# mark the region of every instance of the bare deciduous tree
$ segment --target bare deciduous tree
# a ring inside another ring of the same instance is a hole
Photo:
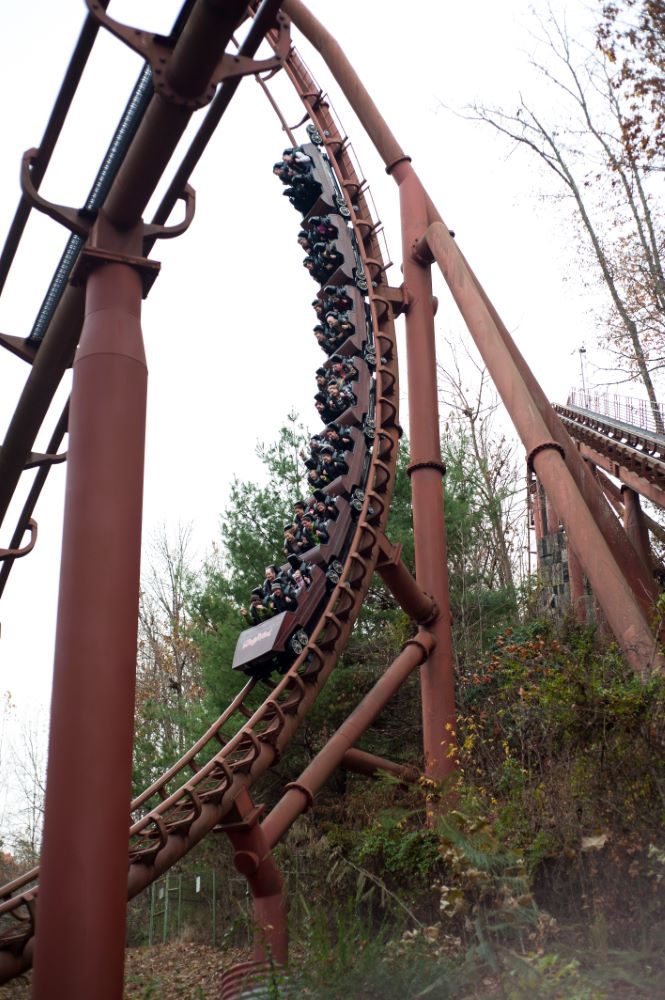
[[[547,111],[541,111],[522,94],[515,112],[475,104],[469,116],[487,123],[504,136],[535,154],[559,180],[559,191],[572,201],[581,236],[582,257],[594,262],[611,304],[601,325],[600,340],[617,359],[617,371],[643,383],[659,429],[663,431],[652,374],[665,366],[665,277],[662,261],[665,244],[661,193],[654,188],[653,173],[645,159],[636,154],[629,112],[624,107],[611,61],[595,48],[588,50],[570,40],[565,25],[551,14],[547,22],[541,24],[551,57],[548,64],[531,62],[539,77],[547,83],[553,99]]]
[[[448,557],[456,652],[459,662],[482,647],[487,629],[516,612],[517,605],[517,584],[524,580],[526,528],[526,496],[524,471],[516,455],[516,444],[499,428],[496,416],[499,403],[486,370],[469,355],[460,362],[453,348],[447,369],[440,369],[445,419],[442,438],[442,451],[447,468],[445,484]]]
[[[0,771],[3,796],[0,817],[0,849],[3,843],[12,850],[11,863],[23,871],[37,864],[40,848],[43,824],[45,789],[47,734],[46,722],[40,710],[22,720],[16,719],[10,693],[5,692],[0,710]]]
[[[189,566],[192,528],[179,526],[176,536],[172,541],[164,528],[154,539],[148,551],[148,567],[143,577],[139,617],[136,712],[136,753],[145,753],[152,748],[155,767],[160,767],[175,754],[181,755],[187,747],[187,721],[192,712],[192,707],[200,704],[203,695],[197,650],[189,634],[189,620],[186,603],[191,573]],[[146,772],[142,780],[152,776]]]

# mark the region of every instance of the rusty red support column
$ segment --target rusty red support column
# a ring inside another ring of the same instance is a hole
[[[359,704],[295,781],[289,784],[283,796],[263,822],[261,828],[269,848],[277,844],[298,816],[312,806],[316,793],[353,748],[361,736],[416,667],[427,662],[434,650],[435,640],[431,629],[421,628],[416,636],[407,642],[400,653]]]
[[[567,545],[570,597],[571,606],[575,620],[581,624],[587,622],[587,616],[586,597],[584,583],[584,576],[581,564],[569,539]]]
[[[652,572],[652,555],[648,529],[641,506],[639,494],[628,486],[624,485],[620,488],[624,507],[624,528],[636,552],[645,566]]]
[[[436,646],[421,670],[421,688],[425,774],[439,783],[451,774],[455,766],[455,732],[456,728],[453,655],[447,560],[447,544],[444,508],[443,476],[445,471],[441,455],[431,267],[418,262],[413,255],[414,246],[428,228],[427,202],[425,193],[407,158],[402,158],[391,170],[399,186],[406,307],[405,311],[409,408],[410,464],[408,470],[411,480],[416,579],[422,590],[433,597],[439,609],[439,616],[428,628],[435,637]]]
[[[461,284],[465,284],[467,296],[472,285],[487,310],[482,323],[494,326],[493,332],[509,356],[504,359],[516,372],[530,395],[528,405],[534,417],[538,416],[553,444],[560,448],[570,465],[570,473],[601,532],[604,547],[612,550],[613,558],[643,610],[643,615],[635,618],[638,633],[643,633],[634,645],[642,647],[637,659],[650,660],[645,652],[647,645],[644,623],[652,608],[656,593],[652,576],[644,568],[635,555],[598,489],[593,483],[563,427],[533,376],[462,254],[456,250],[455,270]],[[283,8],[322,55],[385,163],[388,171],[398,178],[408,159],[337,42],[299,0],[284,0]],[[441,218],[431,200],[427,197],[428,221],[441,224]],[[624,640],[632,650],[633,644],[630,624]],[[627,594],[627,603],[633,606],[633,598]],[[563,507],[558,503],[560,515],[564,517]],[[631,651],[629,657],[636,659]]]
[[[219,829],[228,835],[234,849],[234,863],[238,871],[247,878],[253,901],[255,930],[254,949],[254,961],[260,963],[268,959],[284,966],[288,960],[288,942],[287,919],[283,880],[270,851],[270,845],[258,821],[263,807],[254,807],[248,791],[244,790],[237,798],[227,819]]]
[[[542,486],[538,480],[534,477],[532,496],[534,519],[534,531],[538,549],[538,558],[540,558],[540,544],[545,533],[543,507]]]
[[[376,571],[401,606],[417,624],[430,624],[440,612],[433,598],[423,591],[411,574],[401,558],[402,547],[400,543],[393,545],[384,537],[381,542],[382,552],[376,567]]]
[[[546,492],[545,497],[545,504],[547,531],[548,534],[552,534],[557,532],[559,528],[559,517],[550,495]]]
[[[82,338],[75,361],[69,423],[69,443],[51,723],[33,987],[33,999],[119,1000],[123,997],[127,864],[140,556],[147,373],[140,322],[142,276],[127,264],[105,263],[88,277]]]
[[[437,222],[431,225],[423,242],[435,258],[502,399],[526,448],[529,462],[551,498],[581,561],[586,575],[628,662],[644,680],[655,670],[661,672],[665,665],[647,619],[564,460],[565,451],[560,444],[550,438],[548,428],[499,332],[495,321],[476,286],[467,266],[445,226]]]

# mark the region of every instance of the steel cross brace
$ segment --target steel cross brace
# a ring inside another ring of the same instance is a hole
[[[199,81],[201,89],[197,91],[196,83],[185,88],[173,65],[173,43],[169,38],[123,24],[109,16],[101,3],[96,0],[86,0],[86,4],[92,16],[113,35],[144,58],[151,67],[155,89],[166,102],[193,111],[205,107],[213,99],[217,85],[224,80],[279,69],[290,48],[290,21],[283,13],[277,12],[276,19],[278,33],[274,57],[258,60],[243,55],[223,53],[212,73]]]

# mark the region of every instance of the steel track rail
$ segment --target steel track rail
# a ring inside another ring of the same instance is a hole
[[[626,444],[646,454],[665,461],[665,438],[657,435],[635,424],[630,424],[616,420],[612,417],[568,404],[565,406],[555,405],[556,411],[581,424],[598,430],[608,437]]]
[[[64,372],[72,360],[81,332],[85,294],[83,288],[68,285],[55,308],[9,425],[0,454],[0,523],[4,518],[25,467],[27,459]],[[103,207],[113,224],[121,228],[130,228],[139,222],[149,200],[193,113],[193,108],[179,109],[155,94],[150,102],[136,134],[124,154],[120,168],[103,202]],[[171,66],[177,80],[185,68],[188,73],[195,68],[197,76],[217,61],[217,32],[205,32],[205,26],[231,17],[242,8],[242,0],[229,0],[222,10],[202,4],[194,5],[190,16],[200,13],[200,21],[193,37],[184,30],[172,51]]]
[[[37,189],[42,181],[91,52],[99,30],[99,24],[91,16],[87,15],[44,132],[39,148],[39,157],[34,166],[32,174],[33,183]],[[0,256],[0,294],[3,289],[31,211],[31,207],[23,195],[18,205]],[[104,9],[108,6],[109,0],[99,0]]]
[[[240,83],[240,78],[232,78],[222,83],[206,114],[202,123],[175,174],[152,220],[152,224],[165,224],[169,216],[228,106]],[[9,547],[18,549],[49,473],[51,467],[47,465],[40,470],[17,522]],[[274,15],[279,0],[272,0],[259,9],[248,34],[238,51],[238,56],[253,57],[262,39],[266,25]],[[177,38],[186,22],[193,0],[188,0],[178,16],[171,34],[172,39]],[[0,594],[1,598],[15,559],[7,558],[0,569]],[[46,316],[43,306],[32,328],[41,328],[42,338],[53,318],[53,310]],[[61,367],[60,379],[70,361],[63,355],[57,362]],[[51,299],[58,276],[56,272],[45,300]],[[145,244],[146,256],[150,251],[156,239],[152,236]],[[58,448],[64,433],[57,440],[54,432],[54,452]],[[48,399],[49,405],[55,392],[52,382]],[[41,167],[43,159],[41,146],[37,167]],[[93,191],[97,190],[99,184],[96,180]],[[71,63],[77,65],[77,60],[74,56]],[[71,64],[67,77],[72,76]],[[20,203],[17,215],[23,210]],[[12,250],[8,237],[7,246]],[[57,303],[61,296],[52,300]],[[110,148],[116,143],[114,138]],[[29,338],[24,344],[30,344]],[[18,478],[14,488],[18,486]]]
[[[294,48],[286,59],[286,69],[320,134],[325,137],[326,150],[352,214],[352,222],[364,268],[375,282],[368,293],[376,343],[375,434],[365,490],[365,497],[339,583],[335,587],[304,651],[255,712],[246,704],[255,682],[248,682],[229,707],[182,759],[135,800],[129,843],[128,898],[132,898],[179,860],[224,818],[241,792],[253,786],[279,759],[323,687],[343,649],[365,598],[379,555],[379,542],[386,526],[394,484],[400,428],[398,422],[398,371],[392,305],[400,297],[383,282],[387,263],[383,261],[374,223],[361,189],[363,181],[356,174],[345,143],[321,94]],[[38,868],[0,890],[0,919],[11,922],[11,929],[0,932],[0,983],[29,968],[32,956]],[[223,729],[237,727],[237,732],[228,739]],[[210,756],[201,767],[198,760]]]
[[[639,429],[617,424],[609,418],[587,411],[556,405],[555,408],[570,435],[575,441],[589,446],[608,459],[612,463],[638,476],[661,489],[665,488],[665,442],[652,437]]]

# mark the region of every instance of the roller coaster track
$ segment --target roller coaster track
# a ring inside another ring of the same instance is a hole
[[[647,429],[569,403],[564,406],[556,404],[555,409],[571,437],[577,444],[581,454],[586,458],[661,506],[665,506],[665,438]]]
[[[355,744],[392,693],[422,663],[423,746],[427,775],[441,782],[454,768],[454,694],[438,420],[431,264],[436,262],[522,439],[529,465],[563,520],[584,571],[629,662],[640,677],[665,668],[650,628],[654,581],[605,501],[600,487],[568,436],[410,163],[336,42],[299,0],[269,0],[250,5],[251,25],[235,56],[225,48],[247,16],[246,0],[186,0],[169,39],[108,20],[103,1],[86,0],[90,14],[39,151],[24,157],[22,201],[0,259],[0,281],[4,281],[31,205],[63,223],[74,232],[28,340],[0,335],[0,343],[32,365],[0,453],[0,519],[4,516],[25,467],[40,466],[8,550],[0,551],[0,590],[13,561],[34,545],[32,511],[69,422],[68,484],[78,500],[65,509],[65,541],[88,573],[62,572],[59,613],[56,664],[90,693],[113,701],[113,710],[86,731],[91,760],[83,761],[72,731],[80,711],[60,684],[58,710],[52,717],[40,911],[37,868],[0,890],[0,982],[28,969],[38,936],[35,993],[48,997],[49,980],[65,967],[79,990],[71,1000],[87,1000],[100,983],[98,963],[108,958],[106,910],[97,904],[86,909],[94,877],[102,869],[115,944],[123,945],[126,783],[121,769],[129,760],[132,680],[118,683],[117,668],[131,667],[138,585],[141,451],[135,426],[143,419],[146,389],[140,379],[125,389],[121,416],[103,450],[94,436],[81,433],[104,412],[97,395],[108,391],[110,363],[89,367],[91,339],[121,372],[141,370],[140,297],[155,276],[156,264],[146,256],[158,237],[176,235],[189,225],[195,201],[188,180],[244,74],[259,75],[265,90],[269,74],[284,69],[304,105],[309,138],[323,149],[343,201],[333,199],[354,233],[357,271],[366,281],[373,361],[356,351],[356,417],[373,413],[373,435],[355,433],[352,460],[363,441],[362,503],[357,519],[341,518],[331,528],[331,544],[344,563],[316,621],[307,621],[305,646],[265,698],[260,682],[251,678],[217,721],[177,764],[131,803],[127,896],[134,897],[215,829],[225,831],[235,848],[235,862],[252,887],[258,926],[267,934],[273,912],[281,926],[277,962],[285,961],[286,931],[279,878],[270,851],[297,816],[309,806],[322,782],[351,752],[363,767]],[[266,817],[250,795],[282,754],[327,681],[357,617],[376,568],[420,629],[361,702]],[[82,213],[41,200],[38,188],[92,43],[99,22],[148,59]],[[400,190],[404,289],[388,287],[379,226],[371,214],[367,188],[328,101],[290,42],[290,23],[281,6],[325,60]],[[393,320],[403,310],[406,316],[410,406],[411,480],[418,583],[410,576],[384,534],[392,497],[399,435],[399,380]],[[73,360],[83,325],[89,337],[73,384],[89,393],[59,419],[46,454],[30,452],[65,370]],[[208,109],[149,227],[141,216],[194,111],[209,103]],[[103,500],[108,537],[135,538],[108,557],[88,541],[101,535],[92,517]],[[62,859],[71,843],[87,858],[90,882],[79,891]],[[96,588],[102,561],[110,594],[124,596],[122,613],[113,605],[111,627]],[[121,292],[124,308],[120,329],[134,352],[121,353],[109,332]],[[651,476],[661,455],[613,435],[612,444],[637,452]],[[176,226],[165,226],[178,199],[185,202],[185,221]],[[90,771],[106,787],[90,809]],[[93,622],[85,645],[79,638],[83,604]],[[123,724],[127,750],[105,758]],[[63,925],[61,910],[65,894],[78,935]],[[265,36],[275,52],[267,61],[253,58]],[[601,432],[566,414],[580,434]],[[115,489],[108,503],[104,487],[111,480]],[[80,919],[95,918],[94,934]],[[103,999],[119,995],[112,982]],[[20,549],[27,529],[33,538]]]
[[[357,175],[346,137],[341,134],[325,98],[294,48],[290,48],[283,65],[304,105],[309,120],[319,134],[344,196],[365,272],[371,279],[368,296],[376,349],[376,370],[369,389],[375,393],[375,429],[362,509],[355,523],[341,578],[332,591],[302,653],[256,709],[249,706],[261,687],[251,678],[220,717],[186,754],[132,803],[129,836],[128,898],[133,897],[166,871],[222,822],[242,793],[247,793],[284,753],[295,732],[320,693],[347,640],[367,592],[380,553],[394,485],[398,439],[398,370],[393,321],[395,307],[399,308],[399,294],[384,282],[388,262],[383,259],[377,224],[370,214],[363,178]],[[39,869],[34,869],[0,890],[0,982],[14,977],[32,964]],[[415,640],[415,661],[425,657],[428,644]],[[279,37],[273,32],[272,40],[277,46]],[[53,453],[60,442],[54,438]]]

